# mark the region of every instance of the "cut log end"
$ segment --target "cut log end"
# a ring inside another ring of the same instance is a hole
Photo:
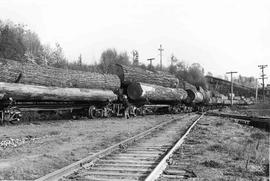
[[[202,103],[204,99],[203,94],[200,92],[196,90],[191,89],[187,89],[186,91],[188,95],[188,98],[185,100],[189,103]]]
[[[130,98],[134,100],[140,99],[143,92],[143,91],[140,84],[135,82],[134,82],[130,84],[127,89],[127,93],[129,97]]]

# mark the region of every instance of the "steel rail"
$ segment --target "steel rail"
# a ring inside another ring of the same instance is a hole
[[[212,112],[208,112],[207,115],[213,116],[228,117],[229,117],[237,119],[241,119],[245,120],[254,121],[261,122],[270,123],[270,117],[260,116],[253,116],[241,115],[237,114],[223,113]]]
[[[196,124],[204,115],[204,112],[200,117],[196,119],[193,123],[188,129],[185,133],[177,142],[163,158],[150,174],[148,176],[145,180],[146,181],[154,181],[159,178],[159,177],[163,172],[166,168],[168,164],[167,161],[179,147],[180,147],[191,130]]]
[[[157,125],[154,127],[150,129],[136,135],[112,146],[106,149],[92,155],[90,155],[78,161],[60,169],[46,175],[35,180],[38,181],[53,181],[58,180],[73,173],[74,172],[82,168],[85,164],[88,165],[95,160],[99,158],[107,155],[115,151],[119,150],[124,146],[122,145],[127,145],[145,137],[146,136],[168,124],[180,119],[187,117],[186,113],[183,117],[175,119],[170,120]]]
[[[223,113],[211,112],[209,112],[205,115],[212,116],[217,116],[221,117],[230,118],[236,119],[236,122],[241,123],[247,124],[252,126],[257,127],[263,128],[267,130],[270,130],[270,117],[260,116],[251,116],[235,114]]]

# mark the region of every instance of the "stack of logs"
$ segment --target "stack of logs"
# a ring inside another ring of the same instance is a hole
[[[162,72],[156,72],[148,70],[145,70],[139,67],[133,67],[125,65],[116,64],[115,66],[111,67],[110,72],[109,70],[110,73],[118,75],[120,79],[122,84],[127,85],[134,82],[141,82],[155,85],[159,85],[165,87],[171,87],[175,88],[178,87],[179,81],[176,77],[168,73]]]
[[[116,100],[117,96],[112,92],[120,88],[120,79],[115,75],[94,73],[64,69],[57,68],[26,62],[21,62],[10,60],[0,58],[0,94],[4,94],[6,97],[10,96],[16,99],[39,100],[68,100],[72,101],[76,100],[85,101],[99,101],[110,100],[108,101]]]
[[[112,73],[118,75],[121,81],[123,87],[127,87],[127,94],[130,99],[135,100],[140,100],[138,99],[153,101],[166,101],[174,102],[181,101],[186,99],[187,95],[186,91],[179,86],[179,80],[174,76],[168,73],[162,72],[156,72],[147,70],[137,67],[132,67],[124,65],[117,64],[109,71]]]
[[[120,89],[120,86],[124,87],[129,98],[133,100],[140,100],[138,99],[153,101],[180,101],[186,99],[187,95],[186,91],[184,91],[185,87],[190,85],[180,83],[176,77],[168,73],[162,72],[157,72],[145,70],[140,68],[117,64],[110,69],[110,74],[103,74],[64,69],[56,68],[43,65],[39,65],[28,62],[21,62],[10,60],[0,58],[0,95],[4,95],[19,100],[25,99],[28,100],[55,100],[74,101],[112,101],[117,99],[117,95],[113,93]]]

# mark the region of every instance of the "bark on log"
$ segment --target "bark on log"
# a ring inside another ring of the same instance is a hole
[[[156,85],[143,83],[138,83],[134,82],[130,84],[127,89],[127,94],[130,99],[135,100],[143,99],[147,99],[150,101],[172,101],[176,102],[178,101],[182,101],[187,98],[187,94],[186,91],[180,88],[170,88]]]
[[[158,85],[166,87],[174,87],[174,88],[178,86],[179,81],[175,76],[168,73],[157,71],[159,72],[155,72],[147,70],[137,67],[132,67],[124,65],[117,64],[114,66],[110,67],[109,73],[110,71],[110,73],[118,75],[120,79],[123,84],[127,85],[133,82],[141,82],[145,83]]]
[[[40,100],[55,101],[110,101],[117,100],[117,95],[114,94],[113,91],[109,90],[94,89],[74,88],[70,88],[50,87],[40,86],[14,83],[10,83],[0,82],[0,94],[3,94],[8,97],[11,97],[16,100],[37,100],[42,101]]]
[[[35,64],[31,63],[19,62],[0,58],[0,82],[18,83],[47,86],[65,87],[76,88],[102,89],[115,90],[120,88],[120,82],[119,78],[115,75],[94,73],[81,71],[63,69],[46,66],[42,65],[42,66]]]
[[[198,91],[203,95],[203,102],[206,104],[208,104],[210,100],[211,97],[210,92],[211,91],[205,90],[201,87],[200,86]]]

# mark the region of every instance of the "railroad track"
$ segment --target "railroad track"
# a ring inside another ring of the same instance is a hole
[[[51,180],[86,180],[103,181],[108,180],[112,181],[121,180],[146,180],[148,181],[157,179],[167,166],[171,156],[181,145],[190,131],[196,124],[203,115],[191,114],[189,115],[185,115],[181,118],[167,121],[148,130],[140,134],[126,140],[98,153],[85,158],[80,161],[38,179],[38,181]]]
[[[222,113],[210,111],[211,112],[207,112],[206,115],[211,116],[216,116],[228,118],[232,118],[237,119],[237,122],[250,125],[257,127],[265,128],[265,129],[269,130],[270,128],[270,117],[260,116],[251,116],[235,114],[226,113]]]
[[[197,144],[202,144],[202,143],[199,136],[195,136],[198,134],[191,133],[191,135],[184,140],[186,141],[182,143],[170,156],[170,158],[166,167],[164,166],[163,170],[161,174],[159,174],[159,177],[154,180],[159,181],[178,181],[195,178],[198,179],[196,173],[193,172],[193,168],[194,168],[192,164],[196,163],[197,155],[196,150],[198,149],[196,148]],[[197,127],[206,126],[208,125],[202,124],[200,122],[193,127],[193,130],[196,130]]]

